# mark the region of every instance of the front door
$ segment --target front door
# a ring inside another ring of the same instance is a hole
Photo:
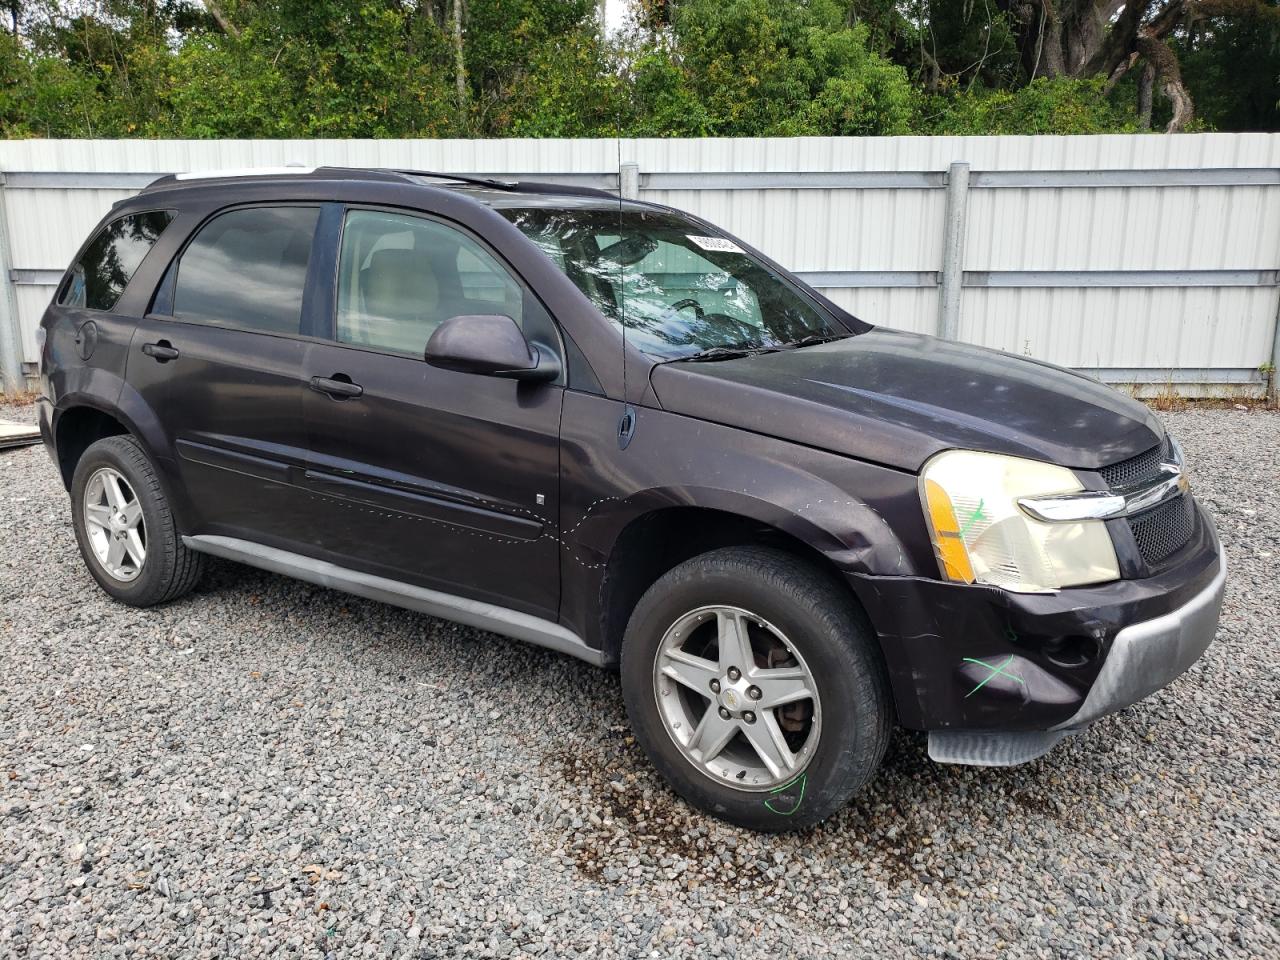
[[[331,341],[309,345],[304,366],[309,382],[304,403],[311,459],[305,482],[321,502],[317,538],[331,559],[350,558],[359,569],[550,619],[557,617],[559,596],[558,518],[558,439],[563,388],[559,383],[535,384],[437,369],[421,359],[428,339],[442,320],[459,315],[506,314],[521,323],[528,337],[559,351],[554,325],[531,293],[476,239],[452,225],[422,216],[371,209],[347,210],[338,257]]]
[[[126,377],[158,416],[188,502],[188,533],[231,536],[295,550],[306,547],[310,532],[307,497],[296,483],[301,477],[306,454],[303,415],[303,298],[319,206],[249,206],[219,214],[204,225],[170,268],[157,293],[152,311],[136,325]]]

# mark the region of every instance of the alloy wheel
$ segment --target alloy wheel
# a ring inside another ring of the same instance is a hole
[[[820,700],[813,675],[793,643],[778,628],[752,612],[735,606],[714,605],[698,608],[680,617],[666,631],[655,655],[653,684],[660,716],[669,735],[689,761],[716,782],[746,791],[767,791],[795,778],[804,770],[816,750],[821,726]]]
[[[110,467],[103,467],[94,472],[86,485],[83,500],[83,515],[85,531],[97,561],[110,576],[122,582],[132,581],[140,575],[146,558],[146,532],[141,505],[134,491],[121,473]]]

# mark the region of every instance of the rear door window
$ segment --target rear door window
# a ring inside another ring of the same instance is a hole
[[[204,226],[180,257],[174,289],[173,316],[182,320],[251,331],[296,335],[300,333],[303,296],[319,207],[250,207],[220,214]]]
[[[174,217],[174,212],[162,210],[122,216],[110,222],[98,232],[74,266],[58,301],[60,305],[107,311],[113,309],[141,262]]]

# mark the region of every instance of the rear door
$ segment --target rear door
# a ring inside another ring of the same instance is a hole
[[[306,389],[302,374],[308,318],[308,278],[313,242],[321,204],[271,204],[240,207],[220,212],[204,223],[167,271],[147,316],[136,326],[127,377],[159,417],[190,505],[191,533],[225,535],[296,548],[311,540],[305,498],[296,484],[306,457],[302,397]]]
[[[560,383],[527,383],[437,369],[422,359],[427,340],[443,319],[463,315],[503,313],[518,320],[528,337],[564,357],[554,325],[539,301],[483,243],[454,224],[402,211],[352,208],[345,213],[335,278],[332,340],[309,347],[305,371],[311,386],[304,399],[311,457],[306,483],[325,501],[317,513],[317,531],[326,552],[347,557],[363,570],[551,619],[557,616],[559,596],[558,517],[558,439],[563,387]]]

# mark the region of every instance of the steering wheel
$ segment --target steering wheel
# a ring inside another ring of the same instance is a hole
[[[695,315],[698,320],[704,319],[704,311],[699,301],[693,298],[686,298],[678,301],[669,306],[661,315],[658,320],[659,325],[664,324],[682,310],[691,308],[695,311]]]
[[[757,342],[762,334],[760,329],[744,321],[724,313],[715,312],[706,314],[704,319],[706,327],[717,332],[729,336],[737,337],[748,342]]]

